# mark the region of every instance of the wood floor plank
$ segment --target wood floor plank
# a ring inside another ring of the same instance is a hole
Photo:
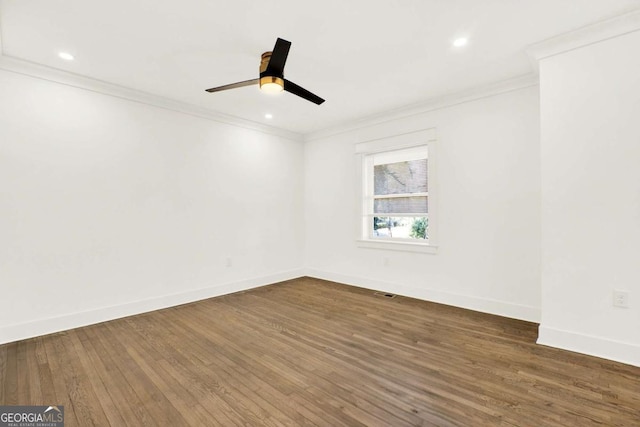
[[[313,332],[313,342],[339,343],[340,345],[334,346],[331,352],[331,356],[338,358],[338,365],[347,363],[351,370],[356,370],[361,376],[369,376],[371,372],[378,370],[377,377],[384,375],[392,384],[395,376],[401,374],[397,370],[398,366],[389,367],[384,365],[380,366],[380,363],[385,361],[380,359],[376,364],[361,363],[368,359],[374,360],[371,353],[365,352],[361,354],[362,348],[354,346],[349,336],[344,337],[344,341],[340,344],[339,336],[334,336],[333,332],[327,332],[329,338],[323,337],[322,328],[317,329],[319,330]],[[412,382],[414,392],[421,392],[421,384],[413,382],[410,374],[405,382],[406,387],[407,381]],[[443,380],[438,381],[444,395],[444,388],[450,388],[451,386]],[[302,322],[302,328],[309,329],[310,327],[308,322]],[[289,321],[289,326],[293,328],[292,323],[298,322],[298,319]],[[447,397],[454,396],[458,390],[453,390],[454,394],[448,392]],[[467,405],[467,409],[473,406],[473,402]],[[301,331],[295,335],[300,336],[304,335]],[[480,407],[480,412],[485,412],[484,408]],[[431,377],[431,383],[437,380]],[[466,389],[461,391],[466,394]],[[353,357],[348,353],[354,353]],[[338,328],[335,330],[342,330],[342,328]],[[393,368],[395,371],[391,374]],[[277,314],[272,315],[277,317]],[[309,344],[314,344],[310,341]],[[243,311],[247,314],[246,310]]]
[[[640,426],[640,368],[537,345],[537,325],[403,297],[388,298],[376,296],[373,291],[310,278],[304,278],[16,343],[0,345],[0,405],[37,404],[65,404],[66,425],[155,426],[159,425],[190,426],[525,426],[539,427]]]
[[[44,388],[42,384],[42,376],[36,353],[36,345],[27,341],[25,347],[25,359],[22,364],[28,373],[29,389],[29,395],[20,401],[26,401],[30,405],[44,405],[45,400],[43,396]],[[55,400],[49,402],[54,404]],[[25,394],[27,389],[25,386]]]
[[[143,425],[151,422],[150,417],[141,406],[137,397],[132,391],[128,384],[122,385],[123,378],[120,371],[105,354],[100,353],[102,348],[99,339],[92,334],[92,328],[85,328],[77,330],[84,348],[94,369],[99,376],[117,413],[112,415],[109,401],[102,403],[108,418],[112,426],[123,425]],[[118,424],[120,421],[111,422],[112,417],[117,417],[122,420],[122,424]]]
[[[185,394],[186,389],[185,386],[172,379],[170,375],[164,371],[156,364],[152,365],[147,362],[146,356],[138,352],[136,346],[132,345],[127,348],[127,352],[136,360],[141,368],[164,394],[171,403],[181,414],[186,424],[191,425],[206,425],[211,424],[212,414],[206,411],[201,404],[193,404],[193,396],[189,394]]]
[[[9,345],[2,345],[0,348],[0,378],[4,378],[0,383],[0,402],[8,402],[8,397],[5,390],[6,385],[8,382],[6,378],[8,374],[8,365]]]
[[[76,425],[81,425],[82,415],[81,410],[75,411],[74,405],[77,404],[82,407],[82,402],[75,402],[73,397],[75,393],[73,384],[67,385],[65,376],[63,371],[66,365],[65,352],[62,346],[62,338],[66,332],[63,332],[43,337],[43,344],[46,351],[46,356],[52,375],[52,384],[57,400],[56,404],[64,405],[65,409],[65,424]]]
[[[69,331],[60,335],[58,339],[53,342],[53,346],[60,361],[55,372],[57,376],[62,376],[65,388],[73,407],[73,411],[80,425],[86,426],[99,425],[98,420],[105,420],[105,415],[85,372],[82,367],[77,354],[73,349],[69,337],[75,331]]]
[[[100,375],[100,371],[94,368],[94,359],[92,359],[91,350],[86,347],[87,341],[83,344],[80,337],[85,336],[82,330],[76,330],[70,332],[69,336],[74,352],[78,357],[82,368],[85,373],[97,400],[104,415],[103,419],[113,426],[125,425],[125,421],[120,414],[120,412],[107,390]]]
[[[45,405],[63,405],[62,398],[57,397],[54,385],[53,377],[46,351],[45,342],[49,337],[38,337],[33,339],[33,342],[31,346],[33,350],[33,357],[36,362],[39,375],[39,389],[32,388],[33,395],[37,394],[41,395],[41,401],[34,404]]]
[[[181,350],[176,342],[178,338],[173,332],[160,327],[160,322],[144,323],[148,319],[139,319],[142,326],[140,330],[146,338],[163,335],[162,339],[153,338],[148,341],[156,344],[156,350],[164,356],[159,362],[160,366],[176,379],[185,384],[189,384],[190,388],[198,393],[193,397],[206,396],[211,415],[233,425],[242,425],[241,414],[250,419],[251,423],[255,424],[259,423],[266,424],[266,416],[255,410],[252,402],[238,398],[238,392],[233,386],[222,379],[219,374],[215,376],[207,376],[199,359],[189,351],[185,355]]]
[[[328,411],[329,407],[321,407],[298,399],[295,404],[295,410],[292,406],[293,398],[301,396],[310,396],[306,391],[307,383],[302,380],[298,381],[299,373],[284,369],[282,370],[263,353],[255,352],[260,357],[247,357],[245,352],[239,351],[234,345],[233,337],[227,338],[215,335],[215,340],[227,344],[219,347],[217,352],[220,358],[228,360],[230,364],[236,367],[237,375],[248,376],[254,376],[272,399],[272,404],[286,407],[286,413],[294,413],[299,412],[306,420],[295,419],[302,425],[306,425],[308,420],[317,425],[349,425]],[[192,330],[192,334],[203,337],[213,334],[211,330],[202,330],[196,331]],[[349,419],[352,424],[355,420]]]
[[[128,372],[124,369],[121,355],[110,352],[112,338],[106,324],[103,324],[82,329],[89,337],[84,346],[90,354],[95,368],[99,373],[108,392],[119,410],[120,415],[124,418],[128,425],[141,426],[154,426],[155,422],[148,409],[135,392],[127,379]]]
[[[105,349],[110,353],[112,360],[118,360],[118,366],[123,374],[131,389],[138,397],[156,425],[180,425],[182,420],[179,414],[164,395],[143,372],[139,367],[135,359],[131,357],[127,351],[127,347],[122,343],[122,334],[115,324],[107,324],[108,332],[103,335],[108,339],[109,346]]]
[[[19,402],[26,401],[30,401],[31,383],[29,366],[27,362],[28,341],[17,342],[17,352],[16,365],[18,369],[16,381],[17,381],[17,399]]]

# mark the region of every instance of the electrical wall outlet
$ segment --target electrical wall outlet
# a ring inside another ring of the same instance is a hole
[[[629,293],[625,291],[618,290],[614,290],[613,293],[613,305],[614,307],[623,308],[628,308],[629,306]]]
[[[383,265],[385,266],[389,266],[390,264],[390,259],[388,257],[384,257],[383,260]]]
[[[231,267],[232,265],[232,258],[228,257],[227,259],[226,257],[226,267]]]

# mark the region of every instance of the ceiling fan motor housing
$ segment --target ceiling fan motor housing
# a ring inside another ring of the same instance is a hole
[[[265,52],[261,55],[260,72],[261,77],[262,75],[267,69],[270,60],[272,55],[272,51],[267,51],[269,52]]]
[[[260,77],[259,82],[260,88],[269,92],[277,92],[282,91],[284,87],[284,83],[283,76],[279,76],[271,75],[273,73],[267,73],[267,68],[271,58],[273,52],[269,51],[265,52],[261,55],[260,72]]]

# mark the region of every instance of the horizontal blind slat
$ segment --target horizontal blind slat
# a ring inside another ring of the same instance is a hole
[[[384,214],[405,213],[424,214],[428,213],[428,197],[397,197],[399,198],[374,199],[373,204],[373,212],[376,214]]]

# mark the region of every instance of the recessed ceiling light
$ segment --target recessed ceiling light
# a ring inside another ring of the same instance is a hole
[[[468,43],[468,39],[464,37],[462,37],[455,39],[453,42],[453,46],[457,47],[461,47],[466,45]]]
[[[62,59],[69,61],[70,61],[74,60],[74,56],[69,53],[65,52],[59,52],[58,56]]]
[[[273,117],[273,115],[269,113],[266,113],[265,116],[266,119],[272,119]]]

